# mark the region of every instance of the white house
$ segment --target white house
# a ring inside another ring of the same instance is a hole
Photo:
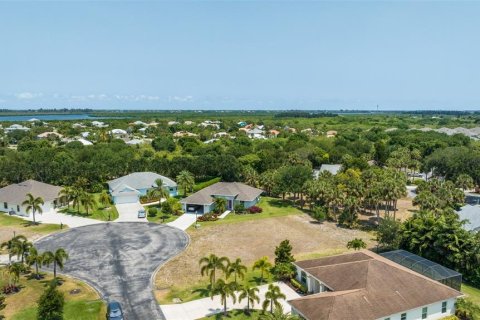
[[[28,180],[17,184],[13,184],[0,189],[0,211],[4,211],[13,214],[24,216],[30,216],[26,211],[26,207],[21,205],[27,198],[27,194],[30,193],[35,197],[41,197],[45,203],[41,207],[43,212],[47,213],[52,211],[61,204],[59,197],[59,193],[62,188],[60,187],[32,180]]]
[[[29,131],[30,129],[30,128],[23,126],[19,124],[12,124],[11,126],[4,129],[5,132],[8,133],[16,130],[25,131]]]
[[[223,198],[227,201],[226,206],[227,210],[233,210],[236,204],[242,204],[246,209],[257,204],[263,191],[263,190],[249,186],[245,184],[237,182],[218,182],[199,191],[181,200],[182,207],[185,212],[195,212],[202,214],[211,212],[215,207],[215,198]]]
[[[433,320],[440,319],[455,313],[455,301],[462,293],[452,288],[413,271],[366,249],[358,252],[310,260],[295,262],[296,272],[296,280],[305,286],[309,294],[303,297],[288,301],[292,308],[292,313],[299,315],[306,320],[335,320],[339,319],[348,320],[418,320],[422,319]]]
[[[99,127],[99,128],[108,127],[108,124],[103,123],[105,122],[97,121],[93,121],[91,122],[92,126]]]
[[[136,172],[113,180],[108,182],[109,190],[115,204],[132,203],[138,202],[140,196],[147,194],[148,190],[157,187],[156,183],[157,179],[161,179],[163,184],[164,188],[168,190],[171,196],[177,196],[177,184],[170,178],[151,172]]]

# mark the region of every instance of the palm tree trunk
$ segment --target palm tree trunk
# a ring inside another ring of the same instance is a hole
[[[54,278],[56,278],[56,265],[57,265],[56,261],[54,261]]]
[[[250,298],[251,297],[247,296],[247,313],[249,313],[250,307]]]
[[[33,224],[36,224],[35,217],[35,209],[32,210],[33,220]]]
[[[226,317],[227,313],[227,299],[225,295],[224,302],[224,314]]]

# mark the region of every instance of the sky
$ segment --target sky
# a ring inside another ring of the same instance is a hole
[[[416,2],[412,1],[368,2],[296,2],[216,1],[134,2],[105,1],[21,2],[0,2],[0,108],[16,109],[37,108],[157,109],[372,109],[391,110],[428,109],[480,110],[480,2]]]

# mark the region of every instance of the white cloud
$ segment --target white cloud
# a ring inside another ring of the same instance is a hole
[[[193,101],[193,97],[191,96],[170,96],[168,99],[169,102],[189,102]]]
[[[37,93],[27,92],[23,92],[21,93],[15,94],[15,96],[17,99],[24,100],[28,100],[42,97],[43,95],[43,93]]]

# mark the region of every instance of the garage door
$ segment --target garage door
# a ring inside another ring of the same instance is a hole
[[[138,197],[136,196],[116,196],[113,203],[118,204],[133,203],[138,202]]]

